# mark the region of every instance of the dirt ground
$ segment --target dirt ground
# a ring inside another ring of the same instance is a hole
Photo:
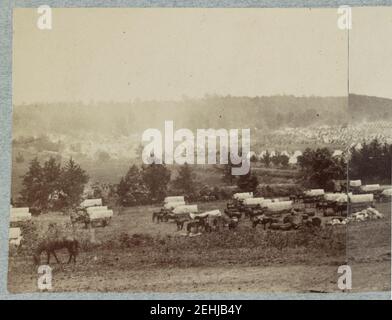
[[[337,272],[338,266],[345,262],[351,266],[353,275],[352,291],[390,291],[391,277],[391,207],[389,203],[377,204],[376,208],[385,215],[382,220],[372,220],[350,224],[347,228],[346,254],[344,258],[332,256],[322,255],[313,259],[308,257],[306,252],[296,248],[289,265],[278,258],[258,265],[250,261],[244,262],[243,256],[237,261],[236,256],[241,252],[233,250],[232,259],[223,261],[220,255],[216,255],[216,265],[181,267],[171,266],[157,266],[143,258],[143,251],[136,253],[130,249],[116,250],[105,249],[101,250],[81,251],[76,264],[51,264],[53,271],[53,291],[61,292],[217,292],[339,292],[337,281],[340,276]],[[153,236],[179,235],[174,223],[151,223],[151,213],[157,208],[147,207],[135,207],[116,211],[111,224],[104,228],[96,228],[96,239],[101,241],[122,233],[135,234],[149,234]],[[15,293],[37,291],[37,271],[31,260],[31,256],[17,255],[9,257],[8,291]],[[53,213],[35,218],[41,222],[45,221],[50,222],[67,220],[63,215]],[[227,202],[218,201],[198,205],[201,211],[218,208],[222,210]],[[65,262],[68,256],[66,252],[61,252],[60,259]],[[244,220],[243,225],[250,222]],[[283,250],[282,255],[287,253]]]

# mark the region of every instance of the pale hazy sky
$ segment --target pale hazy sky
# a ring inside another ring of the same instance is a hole
[[[392,7],[381,7],[365,8],[354,8],[352,16],[352,29],[350,32],[350,92],[382,97],[392,98]]]
[[[39,30],[36,26],[38,15],[35,9],[14,9],[14,35],[13,66],[14,103],[70,101],[126,101],[136,99],[179,99],[183,96],[201,97],[207,94],[254,96],[282,94],[328,96],[345,96],[347,92],[347,32],[337,29],[337,9],[123,9],[53,9],[53,30]],[[391,29],[391,10],[379,11],[371,9],[371,26],[366,25],[370,19],[365,11],[354,9],[353,29],[350,33],[351,45],[350,51],[355,57],[350,65],[352,76],[359,78],[350,81],[353,92],[392,97],[389,91],[392,69],[388,59],[392,56]],[[353,53],[353,47],[357,47],[357,54]]]

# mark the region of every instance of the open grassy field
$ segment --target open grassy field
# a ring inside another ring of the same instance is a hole
[[[296,231],[264,231],[260,225],[253,230],[248,219],[242,219],[236,231],[226,230],[196,237],[187,237],[176,231],[176,225],[171,222],[157,224],[151,221],[151,214],[156,208],[146,206],[117,209],[110,225],[104,228],[96,228],[96,244],[88,244],[89,231],[78,227],[77,234],[81,241],[80,253],[76,264],[50,264],[53,269],[53,290],[59,292],[70,291],[133,292],[337,292],[338,266],[348,263],[353,268],[353,291],[371,291],[390,290],[391,214],[391,207],[389,203],[377,204],[377,209],[385,215],[383,219],[358,222],[345,226],[324,227],[321,231],[314,232]],[[37,268],[32,264],[31,248],[17,253],[10,253],[8,290],[12,292],[37,292]],[[59,213],[50,213],[33,219],[34,225],[44,228],[50,223],[67,224],[70,218]],[[199,204],[200,211],[218,208],[222,210],[227,204],[223,201]],[[69,255],[62,251],[60,259],[65,262]]]

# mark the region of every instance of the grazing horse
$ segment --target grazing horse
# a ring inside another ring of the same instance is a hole
[[[56,255],[55,251],[65,248],[69,251],[69,256],[68,263],[70,263],[73,257],[73,262],[76,263],[76,255],[78,254],[79,242],[75,239],[65,238],[60,239],[56,239],[52,240],[48,239],[40,242],[36,250],[35,250],[33,258],[36,265],[40,264],[40,257],[42,252],[46,252],[47,256],[47,264],[51,263],[50,262],[50,255],[52,254],[55,258],[58,264],[60,262]]]

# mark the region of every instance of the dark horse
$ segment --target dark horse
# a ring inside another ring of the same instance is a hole
[[[61,239],[45,240],[40,242],[36,250],[35,250],[33,258],[36,265],[40,264],[40,257],[42,252],[46,252],[47,256],[47,264],[51,263],[50,262],[50,255],[52,254],[55,258],[58,264],[60,262],[56,255],[55,251],[65,248],[69,251],[69,256],[68,263],[70,263],[73,257],[74,264],[76,261],[76,255],[78,254],[79,242],[75,239],[63,238]]]
[[[205,231],[208,231],[209,227],[207,222],[206,219],[207,218],[198,218],[194,221],[192,221],[188,222],[187,226],[187,230],[188,234],[191,233],[192,228],[197,229],[195,230],[200,231],[200,228],[204,228]]]

